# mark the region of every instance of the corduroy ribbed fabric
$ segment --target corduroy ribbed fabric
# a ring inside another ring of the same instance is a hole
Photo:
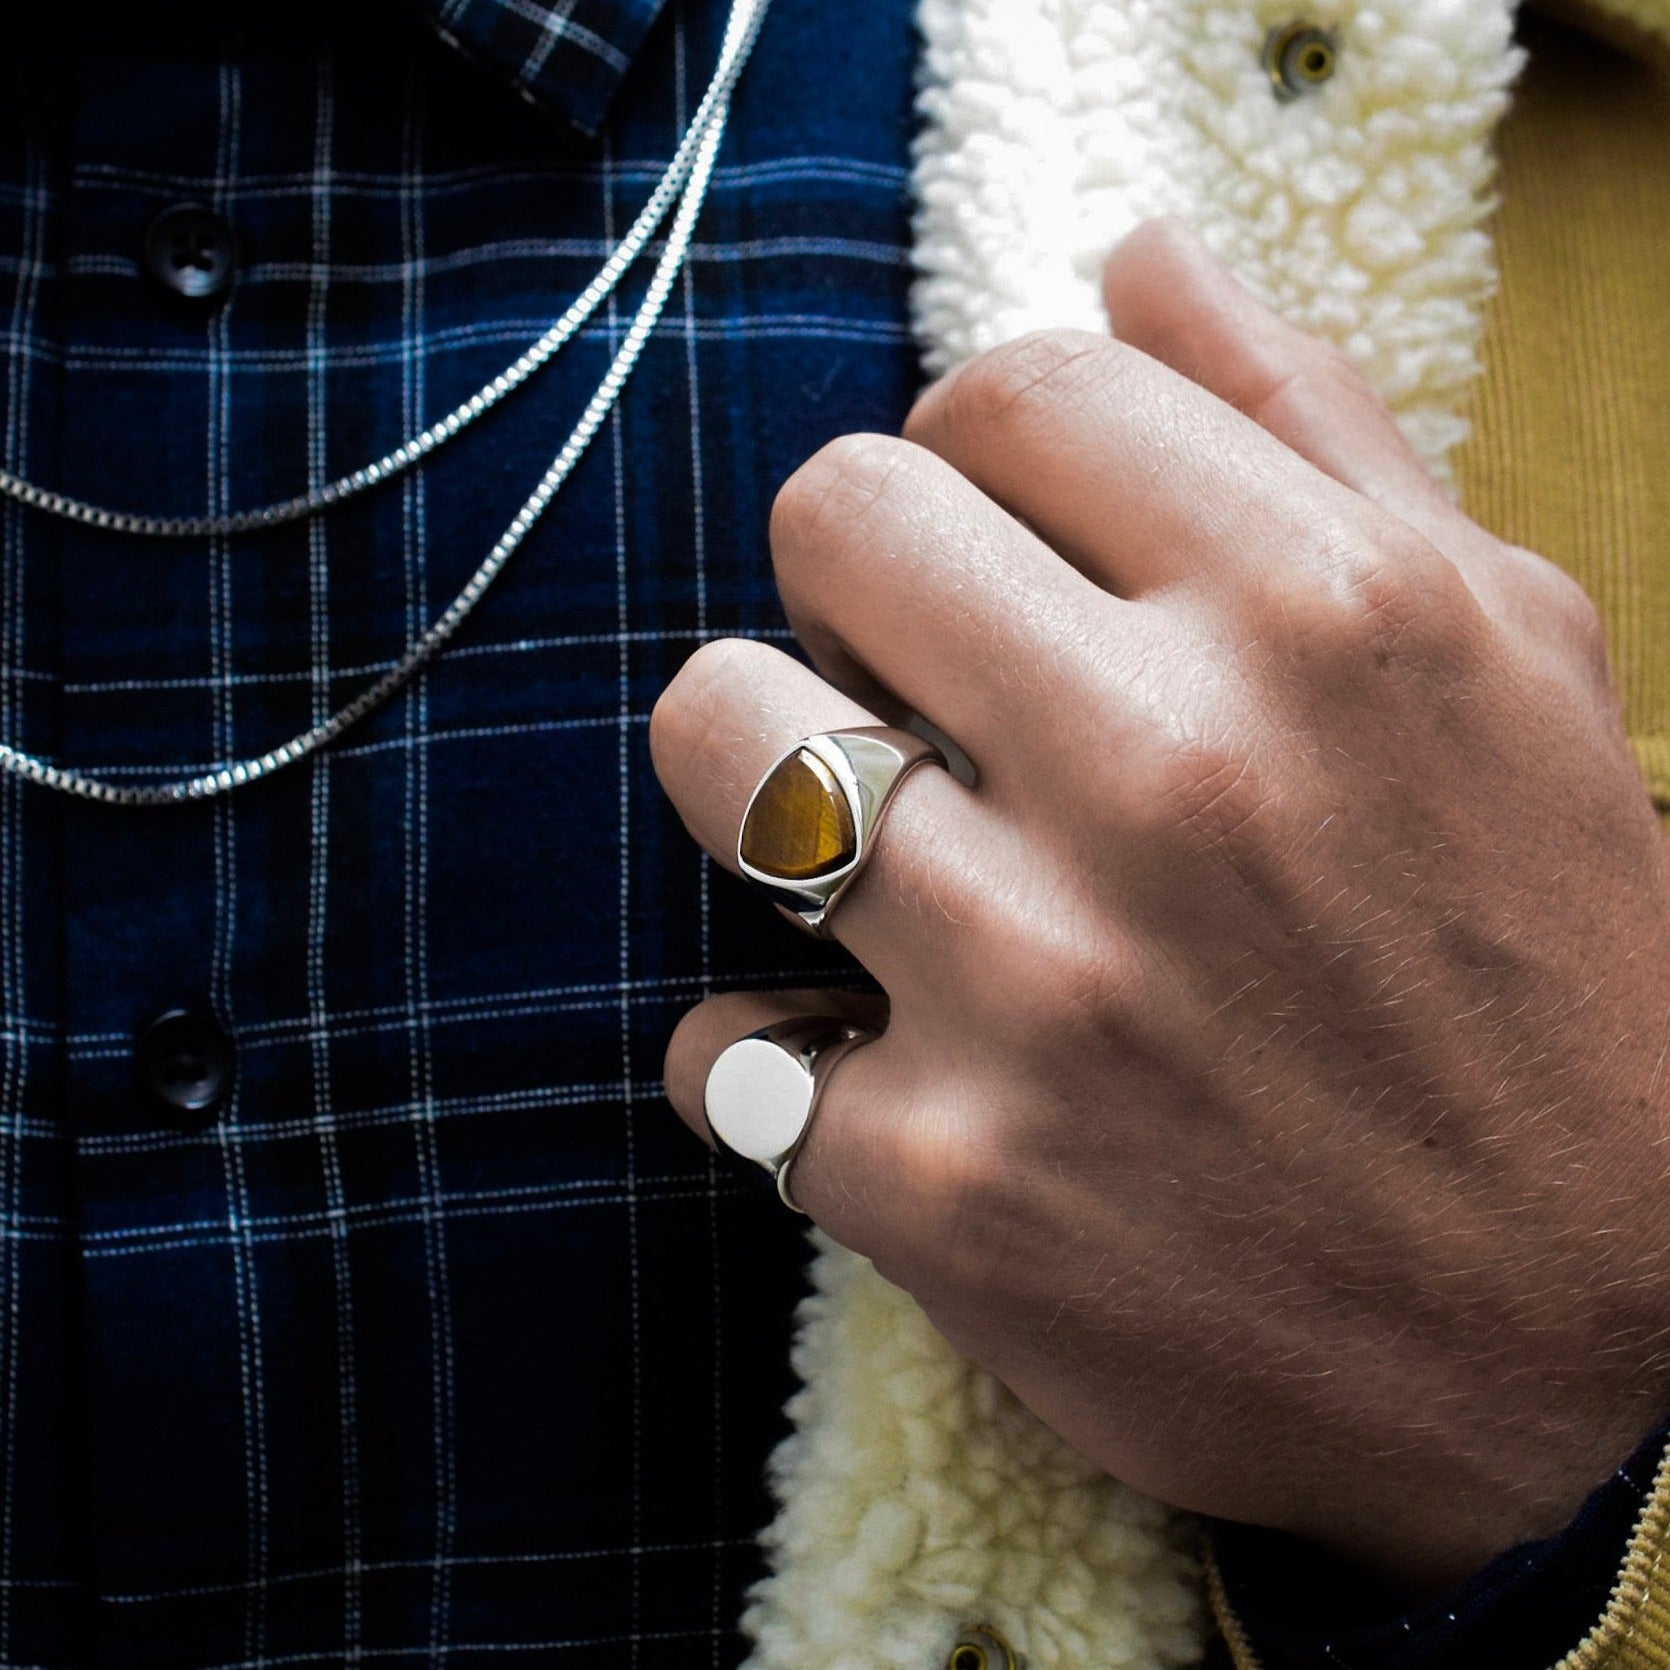
[[[1660,57],[1638,56],[1525,11],[1519,29],[1532,54],[1499,135],[1501,201],[1493,222],[1501,285],[1487,312],[1472,435],[1453,456],[1463,504],[1482,525],[1557,562],[1583,584],[1604,615],[1610,653],[1632,740],[1661,814],[1670,814],[1670,427],[1670,262],[1665,259],[1665,228],[1670,222],[1670,64]]]

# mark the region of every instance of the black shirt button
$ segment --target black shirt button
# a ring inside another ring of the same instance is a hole
[[[236,262],[236,244],[231,227],[223,217],[200,205],[184,204],[166,209],[151,222],[144,239],[144,261],[150,275],[168,291],[196,302],[220,298],[232,284]]]
[[[177,1007],[163,1011],[144,1028],[137,1045],[137,1076],[141,1092],[158,1108],[180,1123],[208,1124],[217,1116],[231,1082],[233,1067],[233,1044],[206,1008]]]

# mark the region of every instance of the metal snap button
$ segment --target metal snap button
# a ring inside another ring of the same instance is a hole
[[[1265,39],[1261,60],[1276,97],[1286,102],[1315,90],[1332,77],[1337,67],[1338,47],[1336,37],[1329,31],[1309,23],[1296,21],[1271,29]]]
[[[975,1625],[964,1629],[948,1655],[945,1670],[1025,1670],[1024,1660],[1011,1648],[999,1632],[989,1625]]]
[[[232,284],[236,263],[236,242],[229,222],[209,209],[197,204],[180,204],[163,211],[150,224],[144,238],[144,263],[152,278],[166,290],[195,302],[220,298]]]

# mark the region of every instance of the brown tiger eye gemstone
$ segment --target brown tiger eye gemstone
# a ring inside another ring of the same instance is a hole
[[[856,833],[846,797],[826,764],[806,749],[800,749],[779,763],[761,786],[751,806],[741,834],[740,855],[747,864],[763,873],[795,881],[809,881],[844,867],[856,854]]]

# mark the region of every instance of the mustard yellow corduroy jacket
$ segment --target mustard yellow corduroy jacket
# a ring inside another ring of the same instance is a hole
[[[1647,793],[1670,806],[1670,260],[1670,0],[1555,0],[1577,32],[1514,27],[1516,0],[923,0],[923,130],[917,159],[916,322],[928,370],[937,372],[1035,326],[1102,324],[1096,279],[1104,251],[1140,219],[1181,213],[1250,284],[1291,318],[1345,346],[1385,396],[1420,453],[1481,523],[1566,565],[1600,603]],[[1030,1670],[1148,1670],[1199,1663],[1212,1624],[1191,1525],[1085,1466],[985,1374],[958,1359],[915,1308],[861,1260],[821,1240],[794,1358],[805,1387],[790,1405],[795,1429],[774,1462],[780,1511],[764,1538],[772,1570],[744,1620],[756,1643],[749,1670],[938,1670],[1023,1654]],[[1548,1661],[1564,1670],[1670,1670],[1670,1469],[1661,1469],[1606,1610],[1584,1642],[1550,1642]],[[1271,31],[1298,20],[1330,30],[1338,46],[1331,75],[1300,97],[1278,97],[1262,52]],[[1258,1662],[1232,1617],[1223,1632],[1243,1670]]]

